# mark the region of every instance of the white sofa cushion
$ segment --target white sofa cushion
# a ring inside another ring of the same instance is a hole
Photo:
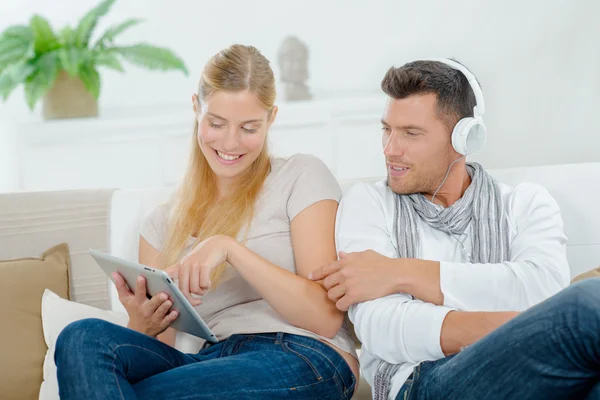
[[[148,213],[149,213],[158,205],[162,203],[167,202],[172,192],[172,189],[152,189],[150,190],[121,190],[113,193],[110,221],[111,230],[110,241],[110,253],[118,257],[137,262],[138,260],[139,241],[141,224]],[[118,296],[113,283],[107,279],[111,308],[114,310],[125,311],[122,305],[118,300]]]
[[[575,164],[530,167],[493,170],[489,172],[499,181],[513,187],[522,182],[533,182],[544,186],[556,200],[560,208],[564,223],[564,231],[568,238],[567,253],[572,278],[582,273],[600,265],[600,208],[597,200],[600,195],[600,163],[583,163]]]
[[[43,367],[43,380],[40,390],[39,400],[59,400],[57,376],[57,370],[54,360],[55,344],[59,335],[66,326],[73,322],[87,318],[96,318],[105,320],[121,326],[126,326],[128,321],[128,315],[120,311],[107,311],[61,298],[50,290],[46,290],[42,297],[41,311],[42,319],[42,327],[46,344],[48,348]],[[203,340],[183,332],[177,332],[176,348],[185,353],[196,353],[200,350]]]
[[[0,194],[0,259],[12,259],[26,257],[37,257],[49,248],[64,242],[69,244],[72,269],[70,275],[71,299],[100,308],[108,308],[109,304],[105,276],[88,251],[91,247],[103,251],[108,250],[109,220],[113,189],[99,189],[95,190],[84,190],[41,192],[31,192]]]
[[[43,367],[43,381],[40,390],[39,400],[59,400],[58,385],[56,371],[56,366],[54,362],[54,354],[56,341],[60,333],[66,326],[75,321],[87,318],[96,318],[105,320],[125,327],[128,321],[128,315],[120,312],[104,310],[64,299],[47,289],[42,296],[41,312],[42,318],[42,327],[46,344],[48,347]]]

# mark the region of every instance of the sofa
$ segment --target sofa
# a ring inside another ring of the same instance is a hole
[[[114,287],[89,255],[88,249],[93,248],[132,260],[137,260],[139,229],[143,217],[154,207],[169,197],[172,189],[124,190],[99,189],[69,191],[10,193],[0,194],[0,261],[0,292],[13,297],[4,299],[14,306],[11,314],[0,314],[3,326],[0,343],[0,399],[57,399],[57,390],[52,358],[53,342],[60,331],[69,321],[88,316],[104,317],[116,323],[125,323],[122,306],[118,301]],[[539,183],[548,189],[560,206],[569,240],[567,249],[572,278],[600,265],[600,209],[596,204],[600,190],[597,185],[600,180],[600,163],[577,164],[500,169],[490,171],[498,180],[512,186],[525,181]],[[40,264],[27,270],[21,265],[29,265],[31,261],[64,264],[63,273],[55,279],[67,282],[57,290],[65,292],[60,296],[44,290],[46,280],[32,284],[30,278],[44,273],[50,269]],[[68,257],[46,260],[39,257],[43,254],[49,257],[47,251],[60,243],[68,244]],[[370,395],[369,386],[362,379],[355,399],[369,399]],[[29,309],[18,309],[24,297],[29,301]],[[344,191],[357,181],[340,181]],[[30,335],[36,335],[35,344],[31,345]]]

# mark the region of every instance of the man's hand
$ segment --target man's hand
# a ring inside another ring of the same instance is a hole
[[[336,261],[329,265],[318,269],[309,274],[308,278],[315,281],[323,280],[322,284],[328,291],[328,297],[336,303],[336,307],[342,311],[347,311],[351,305],[366,301],[384,297],[397,292],[397,284],[398,264],[403,260],[388,258],[372,250],[353,253],[339,252],[340,260]]]

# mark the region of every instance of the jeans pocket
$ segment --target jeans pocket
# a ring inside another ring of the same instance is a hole
[[[357,382],[356,383],[356,378],[353,373],[351,376],[351,382],[350,386],[348,386],[344,392],[345,398],[348,399],[352,399],[355,393],[356,386]],[[341,386],[345,383],[341,382]]]
[[[288,342],[282,342],[281,344],[285,352],[296,356],[303,360],[306,363],[313,373],[315,377],[319,382],[323,380],[322,376],[314,364],[310,359],[310,358],[303,354],[298,351],[291,348]]]

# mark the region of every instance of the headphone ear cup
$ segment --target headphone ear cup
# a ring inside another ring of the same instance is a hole
[[[457,153],[464,155],[473,154],[481,150],[486,141],[487,134],[485,126],[481,118],[476,118],[468,117],[460,120],[455,126],[453,130],[451,139],[453,147]]]
[[[457,122],[453,130],[451,139],[453,147],[458,154],[464,155],[468,154],[466,143],[466,137],[468,133],[466,129],[470,122],[474,118],[463,118]]]

